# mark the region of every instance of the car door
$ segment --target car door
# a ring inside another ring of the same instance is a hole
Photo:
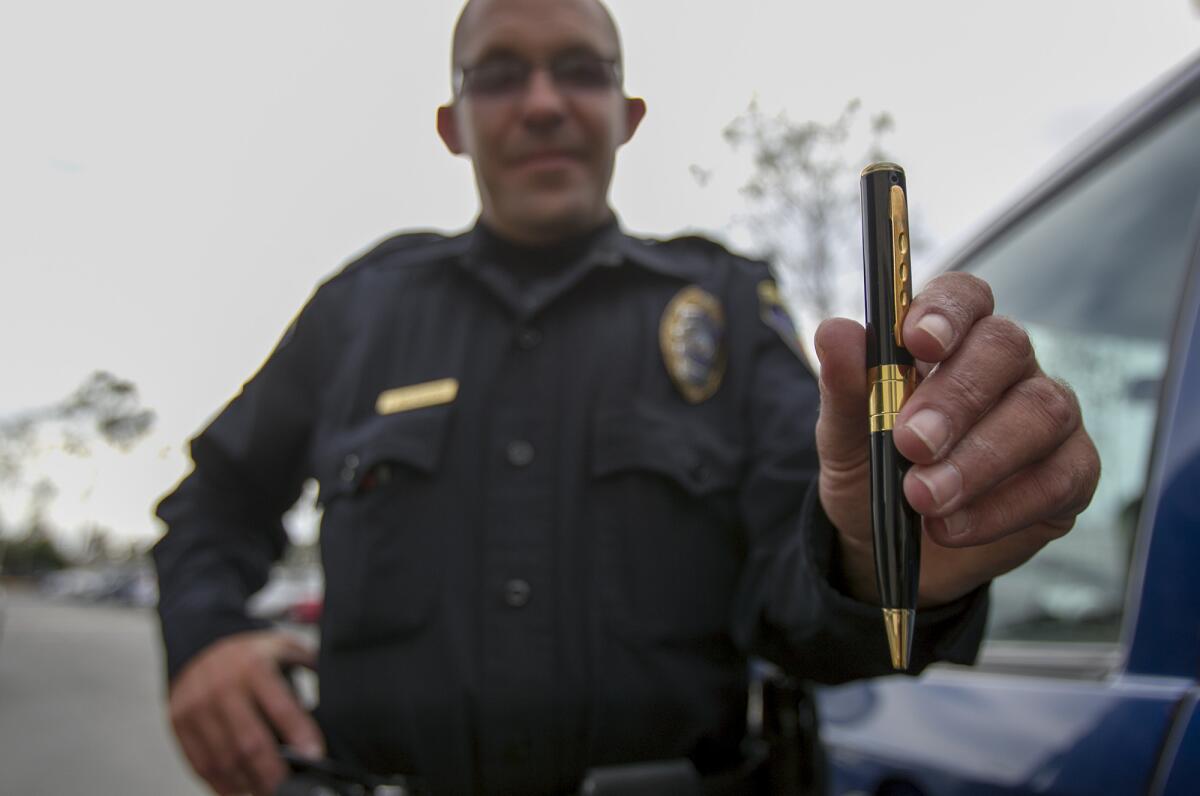
[[[1200,667],[1200,430],[1200,347],[1197,320],[1200,225],[1200,60],[1186,68],[990,228],[953,263],[990,281],[999,311],[1026,326],[1045,371],[1070,383],[1078,394],[1085,422],[1100,451],[1103,470],[1097,493],[1071,534],[1051,544],[1030,562],[995,582],[987,638],[976,668],[935,666],[920,678],[897,677],[825,690],[819,695],[823,739],[829,751],[832,792],[927,794],[1170,792],[1196,775],[1200,744],[1196,675]]]

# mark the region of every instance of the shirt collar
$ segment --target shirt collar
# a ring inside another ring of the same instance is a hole
[[[465,249],[459,259],[459,265],[518,318],[530,318],[549,306],[599,268],[617,268],[628,264],[686,283],[698,282],[701,276],[696,259],[679,251],[669,251],[668,247],[656,241],[632,236],[623,231],[616,218],[611,222],[584,236],[560,246],[528,250],[501,239],[479,222],[467,233]],[[528,270],[521,279],[516,269],[502,261],[507,257],[519,257],[523,254],[532,258],[547,257],[545,271],[530,278]]]
[[[623,229],[615,215],[613,220],[586,237],[590,240],[590,246],[579,248],[574,259],[586,264],[582,270],[589,270],[593,267],[617,267],[627,262],[664,275],[691,282],[696,278],[695,270],[686,258],[671,255],[659,241],[632,236]],[[489,251],[496,242],[515,251],[521,248],[500,238],[478,220],[467,234],[468,244],[462,258],[463,265],[470,271],[476,271],[486,262],[494,259]]]

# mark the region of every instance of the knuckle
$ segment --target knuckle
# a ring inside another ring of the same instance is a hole
[[[1063,537],[1072,530],[1075,524],[1075,519],[1073,515],[1071,518],[1055,520],[1045,523],[1049,542]]]
[[[959,409],[959,414],[973,417],[981,415],[988,408],[989,402],[971,374],[960,368],[947,368],[939,370],[945,388],[945,392],[952,405]]]
[[[243,733],[235,740],[235,750],[238,761],[246,762],[254,760],[266,752],[266,743],[264,738],[258,733]]]
[[[1032,344],[1025,329],[1009,318],[997,316],[990,316],[979,321],[977,327],[990,348],[994,350],[993,355],[999,354],[1017,365],[1025,365],[1033,359]]]
[[[939,288],[948,293],[954,292],[964,294],[971,304],[979,305],[985,314],[990,314],[994,308],[994,299],[992,289],[988,283],[974,274],[962,271],[953,271],[942,275],[935,280]]]
[[[1098,484],[1102,469],[1102,463],[1099,452],[1094,443],[1090,438],[1085,435],[1086,441],[1086,462],[1088,485],[1088,493],[1089,497],[1093,494]]]
[[[1050,478],[1039,479],[1035,482],[1041,505],[1047,508],[1054,509],[1064,506],[1069,506],[1074,503],[1073,486],[1072,478],[1069,472],[1064,472],[1062,467],[1055,467]],[[1064,512],[1054,511],[1055,516]]]
[[[1087,478],[1082,460],[1072,456],[1068,456],[1052,468],[1051,477],[1036,480],[1037,486],[1041,491],[1047,506],[1051,508],[1050,514],[1058,524],[1069,522],[1073,523],[1075,516],[1083,510],[1090,500],[1090,490],[1087,486]],[[1069,526],[1062,531],[1069,531]]]
[[[1045,377],[1038,377],[1023,382],[1020,388],[1025,405],[1029,411],[1044,418],[1050,428],[1068,432],[1073,431],[1077,423],[1078,414],[1076,402],[1072,393],[1055,380]]]
[[[1084,448],[1084,455],[1076,459],[1072,472],[1074,492],[1076,498],[1075,513],[1083,511],[1090,503],[1098,484],[1100,468],[1100,461],[1098,453],[1093,445],[1089,443]]]
[[[994,298],[992,290],[988,283],[974,274],[963,272],[955,272],[961,274],[963,284],[971,291],[974,296],[989,313],[994,309]]]
[[[991,535],[999,536],[1014,531],[1028,523],[1028,519],[1024,516],[1023,508],[1018,501],[1005,500],[989,501],[989,524],[995,532]]]
[[[1042,403],[1043,409],[1050,417],[1052,421],[1062,428],[1072,431],[1078,426],[1079,415],[1078,402],[1073,392],[1062,383],[1052,379],[1040,379],[1037,383],[1045,392]]]
[[[980,483],[980,479],[971,475],[976,472],[998,472],[1003,469],[1007,453],[1004,441],[986,434],[969,434],[963,438],[961,452],[957,450],[952,453],[948,460],[962,460],[959,470],[962,474],[964,492],[970,494],[986,487],[986,483]]]

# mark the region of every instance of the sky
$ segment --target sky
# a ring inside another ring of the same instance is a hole
[[[312,0],[219,0],[185,4],[130,0],[51,0],[0,6],[0,417],[58,400],[98,368],[132,380],[159,418],[153,434],[128,455],[100,449],[87,461],[52,452],[35,463],[60,483],[50,516],[65,531],[98,522],[126,539],[149,540],[161,533],[150,508],[188,469],[186,443],[251,376],[317,283],[373,242],[402,229],[457,231],[471,225],[478,207],[468,161],[449,156],[434,132],[434,110],[448,98],[449,38],[459,3],[448,0],[331,3]],[[625,44],[627,91],[647,99],[650,115],[619,157],[611,201],[629,231],[659,237],[697,230],[737,242],[746,167],[720,133],[756,97],[762,109],[799,119],[831,120],[854,97],[871,113],[889,111],[897,124],[887,146],[906,170],[913,213],[927,246],[913,255],[918,283],[964,239],[1157,78],[1200,52],[1200,4],[1192,0],[1018,0],[964,3],[959,0],[802,2],[798,0],[610,0]],[[18,524],[25,502],[0,493],[0,523]],[[704,187],[691,176],[693,164],[713,173]]]

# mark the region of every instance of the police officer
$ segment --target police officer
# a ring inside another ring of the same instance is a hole
[[[188,760],[217,793],[270,793],[285,775],[277,742],[377,771],[420,774],[436,793],[565,794],[590,766],[687,756],[709,775],[735,767],[744,730],[748,655],[765,655],[800,677],[832,682],[885,673],[888,664],[874,588],[868,506],[864,332],[850,320],[829,320],[818,329],[819,383],[802,363],[767,269],[697,238],[655,243],[624,235],[606,201],[616,150],[635,133],[647,107],[621,90],[621,49],[612,19],[596,0],[471,0],[454,31],[454,101],[438,110],[437,129],[450,152],[472,159],[483,212],[475,228],[463,236],[401,235],[386,241],[319,287],[263,368],[191,446],[195,469],[159,507],[169,531],[156,548],[173,726]],[[905,489],[926,525],[914,670],[936,659],[972,661],[983,630],[988,582],[1068,530],[1096,486],[1099,464],[1070,391],[1042,374],[1023,331],[993,314],[988,286],[966,274],[938,277],[914,300],[904,335],[917,357],[936,366],[898,418],[896,445],[915,462]],[[315,719],[302,711],[280,678],[279,665],[318,662],[300,642],[249,619],[243,607],[285,545],[279,518],[310,475],[319,481],[326,596],[319,661],[321,696]]]

